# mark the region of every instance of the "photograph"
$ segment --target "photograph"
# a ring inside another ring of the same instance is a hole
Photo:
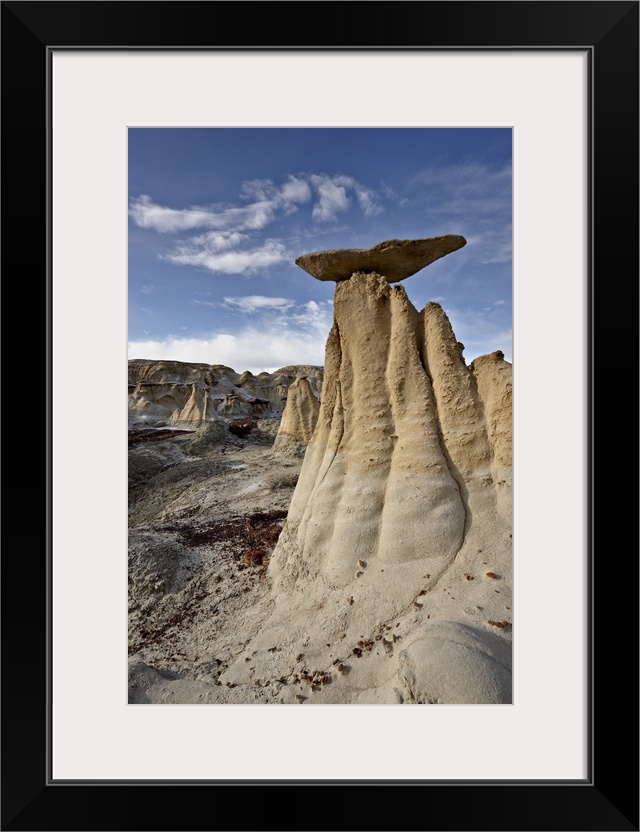
[[[511,704],[512,692],[512,128],[128,128],[128,608],[129,704]]]
[[[638,513],[616,470],[612,403],[626,390],[638,308],[638,0],[529,2],[317,3],[2,2],[5,289],[27,277],[26,308],[46,389],[38,455],[45,467],[43,500],[26,463],[9,493],[43,506],[43,545],[3,556],[3,766],[0,828],[9,832],[224,829],[412,829],[466,832],[638,832],[638,743],[621,753],[637,722],[638,558],[628,555],[628,517]],[[405,704],[441,704],[437,711],[396,707]],[[388,819],[378,798],[395,806]]]

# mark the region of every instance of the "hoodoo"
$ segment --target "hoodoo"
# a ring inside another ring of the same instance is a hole
[[[322,402],[284,528],[269,564],[278,610],[273,623],[298,621],[309,604],[327,610],[319,640],[332,644],[342,631],[382,632],[405,624],[408,614],[412,629],[395,664],[395,683],[383,668],[367,671],[371,679],[389,679],[369,700],[362,696],[334,701],[383,701],[385,687],[395,691],[396,702],[510,702],[510,642],[503,631],[509,622],[492,610],[510,611],[507,579],[511,572],[511,365],[500,355],[483,356],[468,367],[445,311],[434,301],[418,313],[402,286],[390,286],[437,258],[465,245],[464,238],[449,236],[429,240],[383,243],[366,251],[324,252],[299,257],[296,263],[320,279],[335,280],[334,321],[326,346]],[[399,255],[419,251],[423,259],[414,259],[412,271]],[[394,650],[385,642],[383,655],[391,656]],[[374,257],[389,255],[384,265]]]
[[[274,444],[274,451],[290,457],[303,456],[316,426],[320,407],[307,376],[300,376],[289,388],[286,402],[279,428]]]

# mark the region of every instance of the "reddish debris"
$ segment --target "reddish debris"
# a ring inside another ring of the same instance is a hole
[[[143,430],[132,431],[128,435],[128,447],[131,448],[144,442],[155,441],[162,441],[168,439],[172,439],[187,436],[195,431],[181,430],[175,430],[165,429],[157,430],[147,429]]]

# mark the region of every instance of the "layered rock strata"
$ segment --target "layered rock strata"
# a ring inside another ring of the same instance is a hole
[[[155,425],[162,423],[175,425],[214,422],[217,418],[236,419],[254,416],[281,415],[286,402],[288,389],[301,371],[306,374],[316,395],[321,388],[323,375],[322,368],[304,365],[281,368],[272,373],[265,372],[255,375],[248,371],[239,374],[227,366],[170,361],[150,361],[135,359],[129,362],[129,416],[132,423]]]

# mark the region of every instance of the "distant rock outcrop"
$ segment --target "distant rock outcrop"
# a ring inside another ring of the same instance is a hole
[[[227,422],[222,418],[219,417],[215,419],[207,421],[198,426],[194,432],[189,438],[185,444],[186,449],[189,453],[194,454],[206,453],[213,447],[217,447],[225,444],[230,441],[230,434]]]
[[[289,387],[287,401],[274,444],[274,451],[286,456],[295,457],[304,455],[307,445],[313,434],[317,422],[320,405],[307,376],[301,376]]]
[[[215,421],[219,418],[238,419],[254,416],[280,416],[286,403],[287,391],[300,372],[305,372],[316,394],[322,386],[323,368],[303,365],[284,367],[272,373],[263,372],[255,376],[249,371],[238,373],[227,366],[170,361],[159,361],[132,359],[129,363],[129,416],[131,423],[155,426],[163,424],[190,425]]]

